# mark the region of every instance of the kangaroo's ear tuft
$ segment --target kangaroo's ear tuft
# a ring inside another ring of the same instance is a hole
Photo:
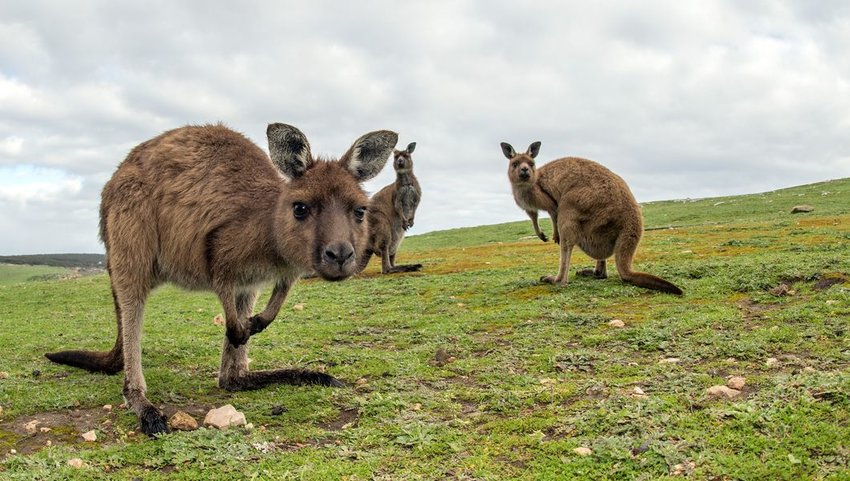
[[[359,181],[366,181],[376,176],[385,165],[398,140],[398,136],[395,132],[384,130],[368,133],[358,138],[345,154],[340,158],[339,162]]]
[[[416,142],[412,142],[407,146],[406,150],[408,154],[412,154],[415,149],[416,145]]]
[[[293,179],[300,177],[314,164],[309,144],[304,134],[300,130],[293,126],[281,123],[273,123],[268,125],[267,132],[271,160],[286,177]]]
[[[511,159],[515,156],[516,156],[516,153],[513,147],[509,144],[503,141],[500,145],[503,153],[506,158]]]
[[[527,154],[532,158],[536,158],[539,152],[541,146],[541,142],[539,141],[538,141],[531,143],[527,151]]]

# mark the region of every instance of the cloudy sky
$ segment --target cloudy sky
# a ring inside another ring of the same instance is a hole
[[[696,1],[588,2],[566,1],[502,2],[482,1],[342,2],[86,1],[61,2],[4,0],[0,4],[0,254],[104,251],[97,238],[97,207],[102,186],[132,146],[176,126],[221,121],[252,138],[266,150],[265,126],[276,121],[294,124],[306,132],[315,153],[339,155],[363,132],[385,128],[400,132],[400,146],[416,140],[415,169],[425,193],[412,234],[453,227],[494,223],[525,218],[512,199],[498,142],[506,140],[522,151],[534,140],[542,140],[541,162],[568,155],[588,157],[604,164],[625,178],[640,201],[756,192],[850,175],[850,3],[843,1]],[[365,187],[372,192],[395,179],[390,167]]]

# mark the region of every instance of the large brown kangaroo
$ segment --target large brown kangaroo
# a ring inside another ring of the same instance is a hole
[[[369,229],[369,245],[367,253],[362,259],[361,269],[365,268],[373,252],[381,256],[383,274],[418,271],[423,266],[419,264],[395,265],[397,251],[407,230],[414,225],[415,212],[421,199],[421,188],[413,172],[412,154],[417,143],[411,142],[405,150],[393,150],[393,165],[396,172],[396,181],[377,192],[370,200],[367,212],[367,218]]]
[[[643,232],[643,223],[640,208],[624,180],[605,167],[593,161],[572,157],[557,159],[536,170],[535,161],[541,142],[533,142],[525,153],[516,153],[512,145],[502,142],[502,153],[510,160],[508,173],[515,201],[530,217],[536,234],[544,243],[548,239],[538,226],[538,210],[548,211],[553,223],[553,241],[560,244],[560,267],[557,276],[543,276],[540,281],[560,285],[567,285],[570,260],[573,247],[577,245],[596,262],[596,268],[579,271],[579,275],[603,279],[607,277],[606,259],[614,255],[619,275],[623,281],[640,287],[681,295],[681,289],[660,277],[632,270],[632,262]]]
[[[273,383],[343,385],[330,375],[298,369],[248,371],[248,339],[266,328],[276,317],[292,285],[304,271],[313,270],[326,280],[341,281],[357,271],[358,259],[366,249],[367,227],[364,218],[368,200],[359,183],[379,174],[397,140],[397,133],[386,131],[371,132],[359,138],[338,161],[314,160],[306,136],[294,127],[276,122],[266,128],[271,159],[255,144],[242,135],[221,125],[191,126],[171,130],[134,148],[104,187],[100,212],[100,236],[105,245],[118,326],[116,343],[109,352],[69,351],[45,354],[50,361],[112,374],[126,369],[122,394],[139,418],[142,431],[150,436],[168,431],[165,417],[145,396],[146,386],[141,363],[142,322],[146,298],[156,286],[169,281],[186,288],[212,290],[218,295],[225,314],[226,329],[218,385],[227,390],[256,389]],[[276,280],[269,302],[261,313],[252,316],[260,285],[270,280]]]

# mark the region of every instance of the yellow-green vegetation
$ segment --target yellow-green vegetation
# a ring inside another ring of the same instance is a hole
[[[43,265],[22,265],[4,264],[0,263],[0,285],[5,285],[38,280],[45,280],[53,278],[59,278],[69,275],[74,271],[68,268]]]
[[[601,479],[850,479],[850,178],[752,196],[645,204],[646,232],[635,267],[667,278],[686,290],[682,298],[623,285],[615,275],[604,281],[573,277],[564,289],[537,283],[538,277],[557,270],[558,248],[533,237],[530,221],[447,231],[407,238],[398,257],[400,263],[423,262],[423,273],[382,277],[375,262],[363,276],[339,284],[310,280],[297,284],[277,321],[250,341],[253,368],[300,366],[326,370],[350,384],[346,389],[280,386],[252,392],[227,393],[214,386],[224,327],[212,323],[220,309],[214,296],[164,287],[148,302],[143,349],[150,399],[169,410],[182,409],[201,417],[208,408],[230,403],[245,414],[253,429],[180,431],[152,441],[136,433],[136,416],[121,408],[121,376],[99,375],[48,363],[42,353],[67,348],[107,349],[114,338],[113,308],[106,275],[0,286],[0,369],[9,375],[0,381],[0,479]],[[705,389],[726,383],[729,376],[746,377],[744,389],[733,399],[710,399]],[[573,269],[591,267],[590,259],[577,252]],[[811,204],[815,212],[791,215],[792,205]],[[86,444],[78,434],[95,428],[99,440]],[[67,466],[70,458],[82,458],[83,468]],[[24,426],[35,419],[41,423],[29,434]],[[608,325],[615,318],[624,322],[622,329]],[[573,450],[589,448],[584,457]]]

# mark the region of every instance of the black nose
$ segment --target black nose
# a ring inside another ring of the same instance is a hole
[[[348,242],[336,242],[338,243],[329,244],[325,249],[323,255],[326,262],[331,263],[337,263],[341,267],[347,263],[354,260],[355,253],[352,245]]]
[[[526,174],[529,172],[529,168],[527,167],[523,167],[519,170],[521,170],[521,173]]]

